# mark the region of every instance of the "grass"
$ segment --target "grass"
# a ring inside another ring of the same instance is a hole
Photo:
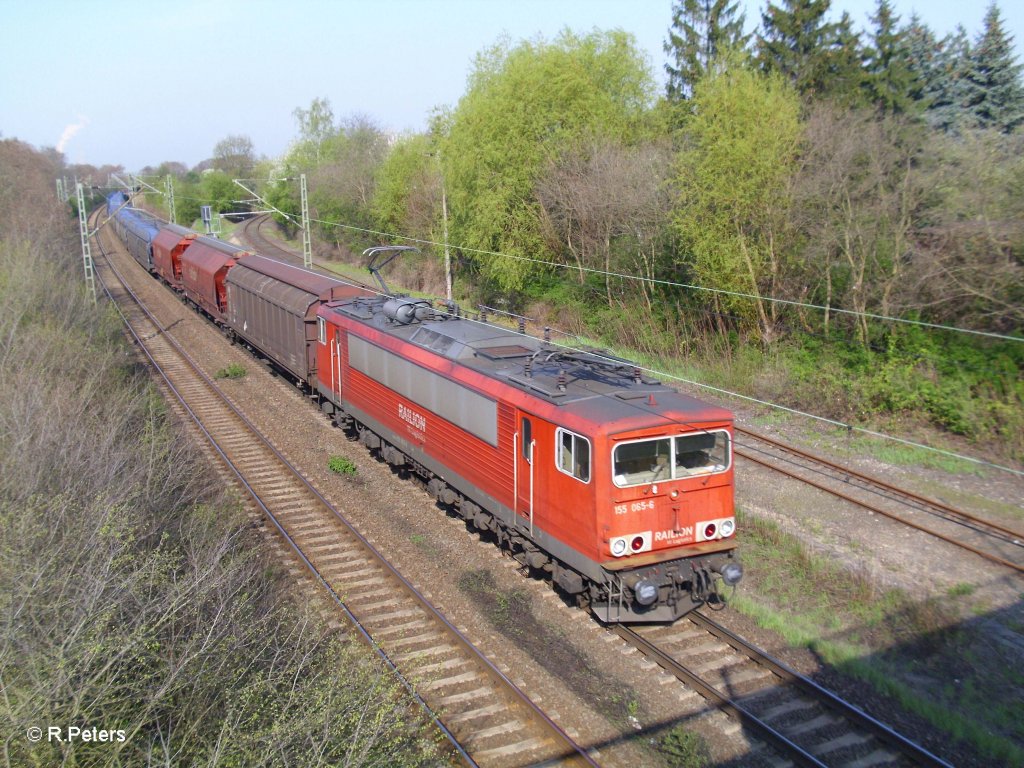
[[[329,458],[328,467],[331,471],[338,474],[352,476],[357,474],[358,470],[356,465],[348,458],[338,455],[334,455]]]
[[[658,743],[658,748],[671,768],[705,768],[711,764],[711,754],[705,741],[700,735],[677,726],[664,735]]]
[[[865,455],[871,456],[880,461],[891,465],[921,467],[943,471],[951,474],[972,475],[983,477],[989,473],[983,465],[940,453],[936,451],[864,435],[846,437],[833,435],[830,443],[838,453]]]
[[[998,764],[1024,766],[1024,723],[1020,722],[1018,701],[1014,697],[1024,680],[1011,681],[1008,676],[1022,678],[1009,654],[994,642],[986,629],[988,620],[958,619],[945,600],[918,601],[898,590],[877,588],[869,579],[850,573],[831,560],[811,553],[797,540],[774,524],[739,512],[738,517],[744,537],[742,554],[748,577],[730,605],[781,636],[789,646],[807,648],[828,665],[849,676],[861,680]],[[961,601],[973,593],[972,586],[960,583],[949,589],[948,597]]]
[[[247,375],[247,371],[245,367],[238,363],[232,363],[224,368],[218,370],[215,374],[215,378],[220,379],[238,379]]]
[[[947,594],[951,597],[970,596],[976,589],[975,585],[964,583],[958,583],[947,589]]]

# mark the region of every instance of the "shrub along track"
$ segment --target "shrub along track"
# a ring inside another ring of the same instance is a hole
[[[504,766],[549,761],[567,765],[597,765],[534,702],[507,678],[363,537],[231,402],[178,345],[132,291],[114,263],[130,267],[131,259],[118,248],[96,260],[97,274],[109,296],[118,307],[136,343],[162,378],[171,403],[177,402],[293,552],[315,582],[321,585],[359,634],[395,669],[470,764]]]
[[[1017,572],[1024,573],[1024,533],[901,488],[877,478],[835,463],[818,455],[797,448],[760,433],[736,426],[735,433],[744,437],[742,444],[738,437],[734,451],[736,455],[852,503],[861,508],[883,516],[939,539]]]

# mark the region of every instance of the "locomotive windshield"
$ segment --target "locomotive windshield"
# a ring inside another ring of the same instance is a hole
[[[730,459],[729,434],[721,430],[634,441],[617,445],[613,452],[613,474],[615,485],[622,487],[671,480],[725,471],[729,467]]]

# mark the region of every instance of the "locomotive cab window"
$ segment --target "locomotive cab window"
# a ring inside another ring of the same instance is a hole
[[[675,477],[682,477],[723,471],[728,467],[729,459],[728,434],[723,431],[676,436],[675,441]]]
[[[528,462],[532,463],[532,424],[529,418],[523,417],[521,425],[522,441],[522,454],[524,459]]]
[[[720,430],[668,437],[642,440],[619,444],[613,449],[613,476],[615,484],[620,487],[631,486],[722,472],[729,468],[730,460],[729,433]]]
[[[326,328],[326,324],[324,318],[318,316],[317,320],[318,330],[318,339],[320,344],[327,344]]]
[[[556,466],[562,472],[573,476],[585,483],[589,483],[590,477],[590,443],[586,438],[558,427],[556,431]]]

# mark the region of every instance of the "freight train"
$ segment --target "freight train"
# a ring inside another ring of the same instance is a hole
[[[744,573],[736,554],[731,413],[675,391],[627,361],[596,351],[575,351],[462,314],[455,308],[390,292],[382,279],[380,292],[302,269],[154,219],[127,206],[116,192],[107,199],[117,232],[136,260],[224,330],[230,338],[262,356],[304,388],[327,416],[401,474],[416,477],[441,506],[493,540],[533,575],[549,579],[563,593],[607,623],[671,622],[704,603],[722,606],[724,587],[735,588]]]

